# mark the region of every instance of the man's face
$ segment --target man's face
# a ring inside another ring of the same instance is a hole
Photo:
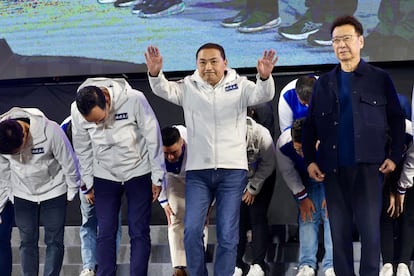
[[[109,115],[109,107],[107,103],[105,109],[100,108],[99,106],[95,106],[87,116],[84,116],[84,117],[86,121],[95,123],[96,125],[103,124],[107,119]]]
[[[104,110],[100,106],[95,106],[87,116],[84,116],[85,120],[89,122],[93,122],[97,125],[105,123],[109,116],[110,102],[109,91],[104,87],[100,87],[105,96],[105,101],[106,101]]]
[[[302,105],[304,105],[308,107],[309,105],[309,101],[306,101],[302,99],[297,95],[297,97],[299,101]]]
[[[221,55],[219,50],[215,49],[203,49],[198,53],[197,62],[197,68],[199,72],[201,78],[208,83],[213,86],[217,84],[222,78],[224,74],[225,70],[227,66],[227,61],[223,59]]]
[[[22,142],[21,146],[14,151],[14,154],[18,154],[25,148],[27,141],[28,143],[29,137],[29,125],[26,123],[19,120],[16,121],[21,125],[23,132]]]
[[[183,142],[182,137],[179,141],[168,147],[164,146],[163,145],[163,150],[165,158],[168,162],[173,163],[177,162],[182,154],[182,148]]]
[[[360,58],[360,52],[364,45],[364,41],[363,36],[356,33],[354,26],[350,25],[342,25],[344,26],[339,26],[334,29],[332,35],[332,44],[335,54],[337,58],[340,62],[357,61],[359,62]]]

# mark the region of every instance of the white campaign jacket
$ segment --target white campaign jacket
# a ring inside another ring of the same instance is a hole
[[[15,107],[0,116],[0,120],[22,118],[26,118],[30,119],[30,126],[29,130],[30,134],[27,146],[18,154],[4,154],[0,155],[0,169],[2,173],[2,180],[0,184],[3,188],[0,189],[0,210],[3,209],[5,201],[4,192],[4,183],[11,183],[9,190],[10,200],[14,196],[34,202],[40,202],[60,196],[66,193],[68,200],[72,200],[78,191],[80,180],[80,176],[76,157],[66,136],[58,124],[46,118],[44,114],[39,110],[35,108],[23,108]]]
[[[161,71],[158,77],[148,77],[152,89],[155,94],[175,104],[182,106],[188,133],[188,155],[187,170],[194,170],[220,168],[233,169],[248,169],[246,151],[246,125],[247,107],[272,100],[275,92],[274,82],[272,76],[263,82],[258,75],[256,84],[245,77],[241,77],[232,69],[227,69],[227,72],[222,80],[214,87],[202,80],[197,70],[191,75],[177,82],[167,80]]]
[[[294,195],[296,195],[305,190],[305,186],[299,173],[295,166],[295,164],[290,157],[281,152],[281,148],[292,141],[291,129],[289,128],[282,132],[277,141],[276,146],[276,157],[278,165],[280,172],[288,187]]]
[[[11,189],[10,176],[10,172],[9,170],[5,171],[3,170],[1,174],[0,183],[0,214],[1,214],[9,198],[12,198]],[[2,160],[3,158],[4,157],[0,157]],[[0,218],[1,220],[1,216]]]
[[[404,160],[403,166],[399,181],[398,182],[398,186],[404,188],[404,189],[411,188],[413,185],[414,169],[414,147],[412,142],[411,144],[407,150],[405,159]],[[406,134],[413,135],[412,122],[406,119],[405,121],[406,123]]]
[[[167,204],[168,204],[168,193],[169,187],[174,186],[181,185],[185,186],[185,174],[187,159],[187,145],[185,150],[181,168],[180,172],[177,174],[169,172],[166,172],[165,179],[163,186],[158,199],[160,204],[164,209]],[[174,125],[173,127],[177,128],[179,130],[180,136],[183,139],[185,144],[187,144],[187,131],[186,127],[182,125]]]
[[[268,129],[257,123],[251,118],[247,116],[247,154],[249,171],[248,174],[248,183],[246,189],[253,195],[259,194],[265,180],[272,174],[275,169],[276,164],[275,147],[272,137]]]
[[[88,191],[93,185],[93,176],[118,182],[124,182],[132,178],[151,173],[152,181],[154,185],[161,185],[164,177],[164,158],[162,150],[162,141],[158,122],[152,109],[142,92],[132,88],[125,79],[89,78],[79,88],[90,86],[104,87],[109,90],[111,102],[109,116],[105,123],[98,125],[86,121],[79,112],[75,102],[71,106],[73,145],[80,162],[82,181],[86,184]]]

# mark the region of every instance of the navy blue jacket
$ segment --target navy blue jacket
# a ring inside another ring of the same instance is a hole
[[[387,157],[398,164],[402,157],[405,134],[404,114],[401,108],[393,82],[386,72],[361,60],[351,77],[352,106],[356,163],[362,163],[381,164]],[[338,166],[338,154],[337,150],[339,117],[340,107],[338,93],[337,75],[340,68],[339,64],[331,71],[321,76],[314,85],[311,101],[303,132],[303,149],[306,167],[312,162],[316,162],[323,173],[336,173]],[[320,141],[317,155],[316,156],[315,142]]]

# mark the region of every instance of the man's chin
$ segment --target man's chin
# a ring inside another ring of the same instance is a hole
[[[211,85],[214,85],[218,83],[217,79],[212,76],[210,77],[209,78],[208,76],[204,78],[205,81]]]

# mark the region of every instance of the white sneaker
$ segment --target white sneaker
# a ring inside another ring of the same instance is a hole
[[[248,273],[246,276],[264,276],[265,274],[265,273],[262,269],[259,264],[253,264],[255,265],[251,265]]]
[[[393,265],[390,263],[385,263],[381,269],[379,275],[380,276],[393,276]]]
[[[84,269],[84,271],[83,269],[79,275],[80,276],[95,276],[96,274],[94,270],[88,269]]]
[[[307,265],[303,265],[305,266],[301,266],[297,274],[295,275],[298,276],[315,276],[315,272],[313,268]]]
[[[408,267],[405,263],[399,263],[397,269],[397,271],[396,276],[409,276],[411,275]]]
[[[233,274],[233,276],[242,276],[243,274],[243,272],[241,268],[237,267],[236,266]]]
[[[116,2],[116,0],[98,0],[98,3],[103,4],[107,4]]]
[[[336,276],[336,275],[333,268],[331,268],[333,267],[329,268],[325,271],[324,275],[325,273],[325,276]]]

